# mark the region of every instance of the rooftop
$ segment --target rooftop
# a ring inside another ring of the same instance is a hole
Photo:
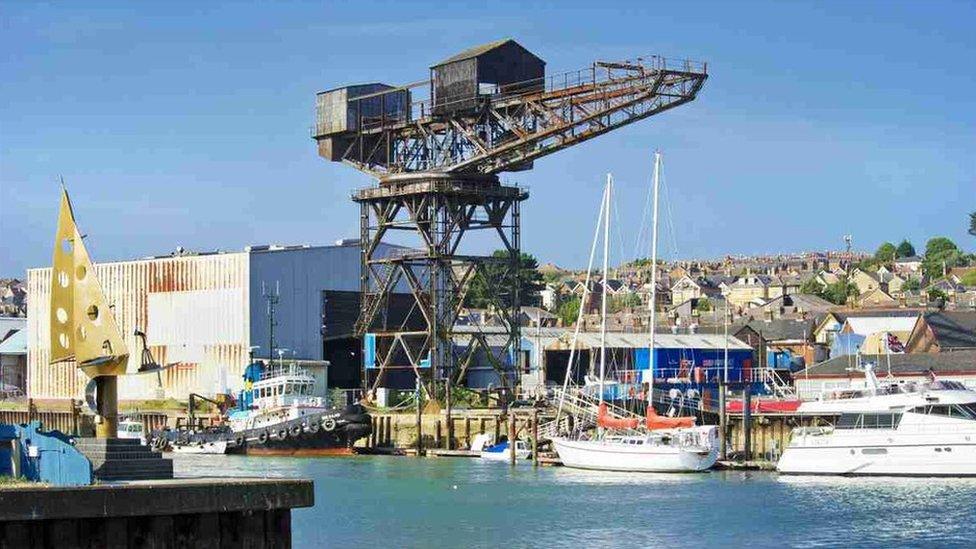
[[[892,375],[904,375],[923,374],[930,369],[936,373],[958,373],[962,372],[976,374],[976,350],[941,353],[929,353],[878,355],[861,355],[862,362],[874,363],[879,377],[886,375],[889,357],[891,364]],[[854,355],[844,355],[816,364],[795,374],[795,378],[801,378],[805,376],[852,377],[863,377],[863,372],[851,371],[857,360]]]
[[[431,65],[432,68],[462,60],[480,56],[509,42],[517,43],[512,38],[507,38],[475,46],[462,51],[437,63]]]

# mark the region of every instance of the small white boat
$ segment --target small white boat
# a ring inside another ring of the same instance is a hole
[[[144,428],[142,421],[135,419],[123,419],[118,423],[117,433],[117,437],[121,439],[132,439],[139,440],[141,444],[145,445],[146,443]]]
[[[777,464],[777,469],[785,474],[924,476],[976,476],[976,393],[958,382],[935,380],[933,374],[929,382],[878,383],[871,364],[864,367],[867,388],[840,390],[820,400],[802,403],[798,410],[802,413],[840,416],[832,426],[800,427],[793,430],[790,442]]]
[[[193,454],[224,454],[227,452],[228,440],[214,440],[205,442],[204,441],[188,443],[183,445],[177,444],[172,444],[170,448],[172,452],[176,453]]]
[[[511,461],[512,449],[511,444],[506,440],[482,449],[480,455],[482,459],[509,462]],[[516,440],[514,449],[516,461],[521,460],[525,460],[531,457],[531,451],[526,442],[521,440]]]

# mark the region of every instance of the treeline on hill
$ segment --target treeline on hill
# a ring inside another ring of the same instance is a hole
[[[976,254],[968,254],[948,237],[931,237],[926,243],[924,254],[920,257],[922,273],[926,281],[930,284],[944,277],[949,268],[976,265]],[[862,270],[872,272],[883,266],[891,268],[897,259],[917,256],[917,252],[911,242],[904,238],[897,246],[891,242],[885,242],[879,246],[874,255],[860,262],[855,266]],[[801,293],[814,294],[836,304],[844,304],[849,297],[858,297],[859,291],[855,284],[847,278],[843,278],[833,283],[825,285],[815,277],[806,281],[800,288]],[[921,290],[922,280],[913,276],[902,286],[902,290],[912,292]],[[976,270],[966,274],[961,281],[965,286],[976,286]],[[969,234],[976,236],[976,211],[970,214]],[[944,298],[939,289],[931,289],[929,298]]]

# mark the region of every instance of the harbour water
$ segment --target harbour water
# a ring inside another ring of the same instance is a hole
[[[458,458],[424,459],[402,457],[292,458],[176,455],[175,466],[177,476],[233,476],[308,477],[315,481],[315,508],[293,511],[294,547],[583,547],[601,545],[629,547],[686,546],[816,547],[973,546],[976,517],[976,479],[785,477],[763,472],[715,472],[697,475],[665,475],[604,473],[522,464],[513,469],[505,464]]]

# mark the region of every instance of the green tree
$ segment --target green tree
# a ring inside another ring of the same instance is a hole
[[[853,283],[844,279],[827,286],[824,291],[822,297],[828,301],[838,305],[842,305],[846,303],[849,296],[855,296],[859,295],[859,291]]]
[[[961,284],[968,287],[976,287],[976,270],[973,270],[966,273],[961,279]]]
[[[935,302],[939,303],[940,309],[948,299],[948,295],[942,290],[938,288],[930,288],[927,293],[929,300]]]
[[[926,250],[922,265],[924,273],[928,279],[933,280],[943,275],[943,268],[953,267],[961,264],[965,262],[965,258],[963,253],[953,241],[945,237],[936,237],[929,240],[926,245]]]
[[[562,302],[558,307],[556,313],[564,326],[572,326],[576,321],[579,313],[580,305],[580,296],[573,296],[573,297]]]
[[[897,256],[897,248],[892,242],[884,242],[877,250],[874,255],[875,260],[882,264],[891,264]]]
[[[800,293],[819,296],[822,296],[823,292],[823,285],[818,280],[816,276],[814,276],[803,282],[800,287]]]
[[[902,287],[902,291],[910,292],[919,291],[921,288],[921,284],[917,277],[910,277],[905,282]]]
[[[486,308],[493,304],[493,298],[502,306],[506,307],[510,306],[512,299],[508,277],[512,275],[504,261],[493,261],[485,264],[483,269],[476,274],[465,297],[465,306],[475,308]],[[538,272],[538,263],[535,257],[526,253],[521,253],[519,273],[520,278],[519,301],[520,306],[539,306],[541,302],[540,292],[544,287],[542,274]],[[496,250],[491,256],[497,260],[506,260],[510,254],[505,250]]]
[[[635,293],[630,292],[611,297],[607,307],[612,314],[629,308],[640,306],[641,302],[640,296]]]
[[[710,301],[707,297],[702,297],[697,301],[695,309],[702,313],[708,312],[713,309],[712,305]]]
[[[915,255],[916,251],[913,245],[907,239],[903,239],[903,241],[898,245],[896,250],[898,258],[910,257]]]
[[[862,260],[856,264],[856,267],[863,271],[876,271],[882,262],[874,257],[869,257]]]

